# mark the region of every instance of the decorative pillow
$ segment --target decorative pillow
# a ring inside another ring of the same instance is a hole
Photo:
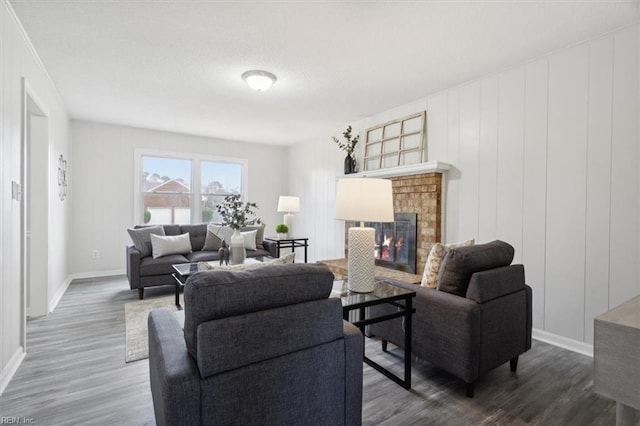
[[[253,230],[251,231],[241,232],[241,234],[244,240],[244,248],[248,250],[256,250],[256,236],[258,231],[257,230]]]
[[[202,251],[218,251],[221,247],[222,239],[216,235],[208,228]],[[226,241],[228,245],[230,241]]]
[[[245,270],[254,269],[266,266],[273,265],[292,264],[295,258],[295,253],[290,253],[280,258],[276,258],[262,262],[252,258],[247,258],[243,264],[231,265],[219,265],[219,261],[203,262],[198,263],[198,271],[215,270]]]
[[[256,246],[260,247],[263,244],[265,227],[265,223],[262,223],[258,225],[248,225],[240,229],[241,232],[246,231],[257,230],[256,239]]]
[[[152,254],[154,259],[163,256],[174,254],[183,254],[192,253],[192,247],[188,232],[177,236],[160,236],[152,234],[151,236]]]
[[[500,240],[496,240],[492,242],[465,247],[453,248],[449,250],[444,259],[438,276],[437,287],[438,290],[456,294],[465,298],[471,276],[475,273],[487,270],[510,265],[514,256],[514,248],[509,244]]]
[[[448,250],[453,248],[474,245],[475,239],[444,245],[440,243],[435,243],[428,256],[422,278],[421,285],[430,288],[436,288],[437,281],[442,262]]]
[[[221,225],[209,224],[208,227],[208,231],[212,232],[213,234],[221,239],[224,239],[230,246],[231,237],[234,231],[231,227],[225,225]]]
[[[163,226],[151,226],[135,229],[127,229],[128,234],[129,234],[134,245],[140,252],[142,257],[146,257],[152,255],[151,236],[152,234],[164,236],[165,232]]]

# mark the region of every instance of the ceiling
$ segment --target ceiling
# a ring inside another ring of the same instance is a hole
[[[601,34],[638,21],[638,1],[445,1],[318,1],[74,0],[9,0],[58,89],[72,118],[112,123],[233,140],[284,145],[336,135],[348,123]],[[279,77],[272,89],[261,93],[248,89],[240,75],[249,69],[265,69]]]

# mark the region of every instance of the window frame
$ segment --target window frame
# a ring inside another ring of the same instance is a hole
[[[202,162],[212,162],[234,164],[241,166],[241,180],[240,191],[241,199],[246,202],[249,198],[248,189],[248,167],[249,163],[248,159],[242,158],[197,154],[159,150],[143,149],[134,149],[134,198],[133,223],[138,224],[144,224],[143,192],[142,187],[144,170],[142,162],[144,157],[155,157],[182,160],[189,160],[191,163],[191,190],[190,194],[191,198],[191,213],[190,218],[191,224],[203,223],[202,216],[202,197],[201,166]]]

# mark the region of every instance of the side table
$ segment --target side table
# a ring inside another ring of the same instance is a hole
[[[300,247],[304,248],[304,262],[307,263],[308,238],[304,237],[288,237],[284,238],[272,237],[266,237],[263,239],[276,244],[276,257],[280,257],[280,250],[283,248],[291,248],[293,252],[295,249]]]
[[[416,293],[393,285],[383,281],[376,281],[375,290],[370,293],[357,293],[348,291],[340,294],[343,310],[343,318],[359,328],[364,335],[364,328],[368,325],[385,321],[400,317],[404,317],[405,342],[404,347],[404,378],[400,378],[390,371],[364,355],[364,362],[401,386],[406,389],[411,389],[412,314],[416,311],[412,304]],[[391,304],[397,308],[397,312],[381,316],[367,318],[367,307],[380,304]],[[350,321],[349,316],[350,311],[358,311],[358,319]]]

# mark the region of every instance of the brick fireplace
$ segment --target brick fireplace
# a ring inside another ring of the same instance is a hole
[[[416,243],[416,274],[422,275],[428,255],[434,243],[441,241],[442,217],[442,202],[443,172],[450,168],[446,164],[434,162],[435,163],[423,163],[422,169],[415,167],[408,171],[404,168],[398,168],[362,173],[370,177],[381,177],[390,179],[392,183],[394,208],[394,213],[413,213],[417,214],[416,223],[417,230]],[[345,256],[348,256],[347,250],[348,244],[348,227],[357,226],[356,222],[347,222],[345,229]]]

